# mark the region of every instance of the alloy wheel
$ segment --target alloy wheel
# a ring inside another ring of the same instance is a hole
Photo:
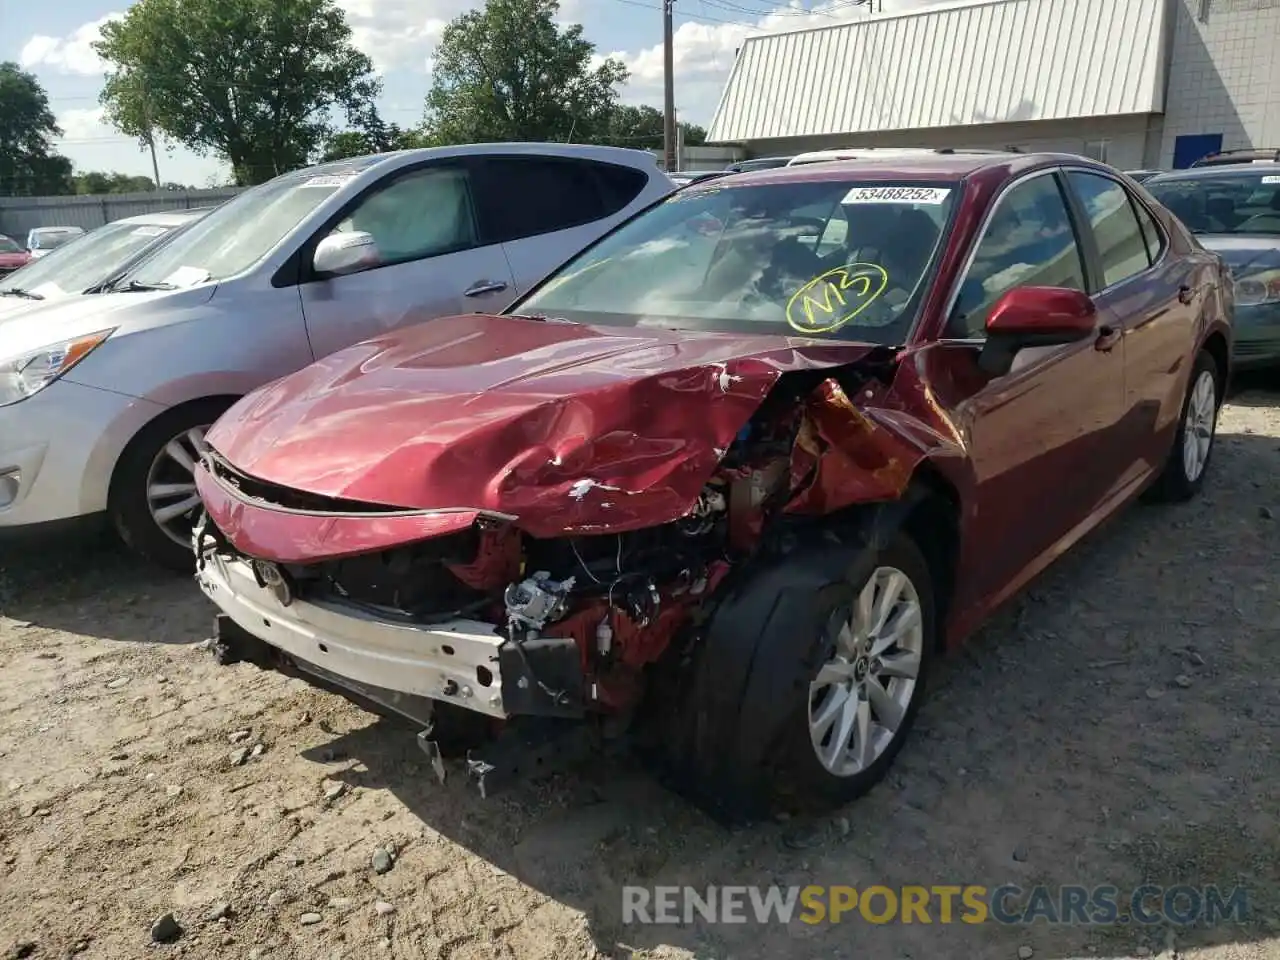
[[[1183,434],[1183,466],[1186,479],[1193,483],[1201,476],[1207,464],[1216,426],[1216,384],[1213,374],[1207,370],[1202,370],[1194,383],[1187,405]]]
[[[160,449],[153,461],[147,475],[146,486],[147,502],[153,521],[169,538],[184,546],[190,544],[193,520],[200,505],[194,474],[196,464],[208,449],[204,437],[210,425],[202,425],[187,429],[173,438]]]
[[[840,625],[833,654],[810,684],[808,715],[811,742],[821,765],[831,774],[847,778],[868,769],[892,743],[907,714],[916,689],[923,656],[924,628],[920,598],[909,576],[895,567],[881,566],[874,571],[857,598],[848,619]]]

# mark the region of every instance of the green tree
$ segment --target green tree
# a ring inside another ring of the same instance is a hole
[[[597,138],[598,142],[620,146],[651,149],[661,148],[664,144],[664,117],[662,111],[649,105],[618,105],[610,112],[608,125],[603,134]],[[684,145],[695,146],[705,144],[706,130],[700,126],[687,123],[680,123]]]
[[[150,177],[123,174],[90,171],[73,176],[76,194],[89,195],[116,194],[150,192],[155,190],[154,182]]]
[[[47,94],[33,75],[22,70],[12,62],[0,63],[0,196],[58,195],[71,193],[71,161],[55,152],[52,140],[62,134],[50,109]]]
[[[604,134],[617,99],[617,87],[627,79],[627,69],[613,57],[593,66],[594,45],[584,38],[581,25],[557,26],[558,0],[486,0],[484,7],[458,16],[446,26],[435,54],[432,87],[426,98],[426,131],[440,143],[508,141],[590,141]]]
[[[380,124],[373,129],[349,130],[336,133],[327,138],[318,158],[319,163],[391,151],[430,145],[428,139],[418,131],[401,129],[397,124]]]
[[[333,112],[340,108],[353,125],[376,115],[372,104],[382,88],[368,57],[353,47],[350,28],[335,0],[136,0],[122,20],[106,23],[94,48],[111,68],[101,97],[109,119],[120,131],[145,143],[154,131],[201,154],[215,153],[231,165],[236,184],[254,184],[305,164],[334,130]]]

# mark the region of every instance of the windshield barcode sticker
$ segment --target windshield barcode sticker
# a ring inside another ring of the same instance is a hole
[[[856,187],[850,190],[843,200],[843,204],[910,203],[938,205],[943,203],[952,191],[948,188],[890,186],[880,187]]]
[[[166,231],[166,227],[154,226],[143,226],[137,228],[132,231],[132,236],[151,237],[163,235]]]
[[[1280,184],[1280,176],[1272,175],[1261,177],[1261,184],[1268,185]]]
[[[344,185],[351,179],[351,175],[345,176],[334,176],[318,176],[312,177],[303,182],[300,186],[305,187],[340,187]]]

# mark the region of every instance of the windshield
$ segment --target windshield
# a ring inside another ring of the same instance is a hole
[[[112,278],[137,255],[172,231],[172,227],[114,222],[84,234],[82,241],[72,245],[66,245],[10,274],[4,281],[4,288],[17,288],[46,296],[82,293]]]
[[[957,184],[832,180],[735,185],[718,182],[680,192],[640,215],[570,262],[510,312],[550,316],[594,324],[767,334],[822,336],[887,344],[903,342],[921,302],[937,251],[948,226]]]
[[[1230,174],[1150,180],[1145,185],[1148,191],[1195,233],[1258,235],[1280,236],[1280,175]]]
[[[0,235],[0,253],[20,253],[24,252],[21,246],[15,241],[9,237]]]
[[[31,232],[29,238],[31,250],[51,250],[64,245],[70,241],[86,235],[82,232],[75,232],[57,231],[49,232],[36,230]]]
[[[247,270],[268,254],[310,214],[347,181],[344,177],[302,177],[292,176],[247,190],[218,208],[139,266],[129,277],[130,281],[143,285],[184,287],[207,281],[225,279]]]

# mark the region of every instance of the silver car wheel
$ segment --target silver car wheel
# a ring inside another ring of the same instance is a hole
[[[1183,434],[1183,465],[1185,478],[1193,484],[1201,476],[1207,464],[1216,426],[1217,405],[1216,400],[1216,384],[1213,374],[1207,370],[1202,370],[1196,380],[1187,404]]]
[[[915,586],[903,571],[888,566],[876,568],[857,598],[849,620],[841,626],[832,658],[822,666],[809,688],[808,714],[811,743],[822,766],[836,777],[849,777],[866,770],[883,754],[898,734],[915,693],[923,655],[924,631],[921,603]]]
[[[153,521],[171,539],[184,546],[190,545],[193,518],[200,504],[195,482],[194,472],[196,464],[207,449],[204,438],[210,425],[200,425],[183,431],[164,445],[154,459],[148,472],[146,484],[147,502]]]

